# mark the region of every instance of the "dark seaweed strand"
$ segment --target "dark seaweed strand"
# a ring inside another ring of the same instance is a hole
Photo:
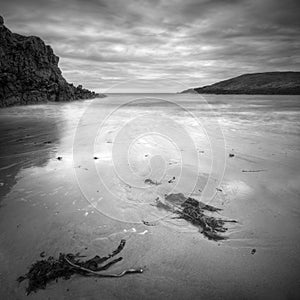
[[[230,221],[219,219],[205,215],[203,210],[208,210],[214,212],[221,210],[221,209],[202,203],[193,198],[189,198],[185,201],[180,206],[172,205],[178,209],[173,211],[178,214],[180,218],[184,219],[194,225],[202,228],[201,233],[207,238],[215,241],[227,239],[227,237],[221,235],[217,232],[225,232],[228,230],[224,226],[225,222],[237,222],[233,220]]]
[[[103,262],[116,255],[122,251],[125,245],[126,241],[122,239],[117,249],[107,256],[102,258],[98,256],[86,261],[81,261],[75,258],[80,257],[79,253],[75,254],[68,254],[60,253],[59,258],[55,259],[51,256],[47,259],[39,260],[32,264],[27,274],[23,276],[18,277],[17,280],[19,283],[26,279],[29,279],[28,286],[26,290],[28,296],[32,291],[35,292],[39,289],[45,289],[47,284],[59,278],[68,279],[75,274],[86,275],[95,271],[99,271],[106,270],[111,266],[116,263],[122,260],[122,257],[116,259],[102,266],[98,266],[98,262]],[[126,274],[133,273],[141,273],[141,270],[130,269],[122,272],[122,276]],[[111,274],[113,275],[108,277],[119,277],[120,275]],[[69,264],[67,260],[77,266],[75,267]],[[102,274],[104,275],[99,277],[106,277],[106,275]]]
[[[123,257],[119,257],[119,258],[113,260],[102,266],[97,267],[95,270],[96,271],[101,271],[106,270],[111,266],[120,261],[123,260]]]
[[[69,279],[75,272],[71,267],[64,262],[63,255],[60,254],[59,259],[57,260],[50,256],[47,260],[42,260],[38,261],[31,266],[29,272],[24,276],[20,276],[16,281],[21,282],[26,279],[30,280],[29,281],[28,286],[26,290],[28,296],[32,291],[36,292],[39,289],[45,289],[46,285],[50,282],[56,280],[61,277],[65,279]]]
[[[181,218],[186,219],[184,220],[188,221],[194,225],[199,226],[203,229],[202,230],[203,235],[210,239],[217,241],[218,240],[222,240],[227,238],[225,237],[220,235],[216,232],[224,232],[228,229],[223,227],[224,223],[225,223],[223,220],[212,217],[206,216],[203,212],[203,211],[199,206],[197,207],[193,205],[185,204],[186,205],[181,205],[185,208],[182,210],[178,210],[177,212]]]
[[[122,239],[117,249],[116,249],[110,254],[105,257],[101,257],[97,255],[94,257],[88,260],[83,262],[78,260],[73,262],[75,262],[78,265],[82,266],[95,271],[99,269],[101,269],[101,267],[98,267],[98,265],[103,263],[104,262],[120,253],[123,249],[126,243],[126,240]],[[69,260],[71,258],[72,260],[72,256],[68,256]]]

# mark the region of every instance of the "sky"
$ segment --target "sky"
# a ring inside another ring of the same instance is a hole
[[[4,18],[5,24],[11,31],[26,35],[35,35],[40,37],[54,49],[55,54],[61,58],[59,64],[65,78],[76,85],[81,84],[87,88],[104,92],[177,92],[190,87],[198,87],[247,73],[274,71],[300,71],[300,20],[299,15],[300,1],[295,0],[142,0],[9,0],[0,4],[0,13]]]

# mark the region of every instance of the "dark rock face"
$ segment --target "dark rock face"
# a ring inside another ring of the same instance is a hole
[[[192,88],[185,90],[180,93],[196,94],[199,94]]]
[[[4,26],[3,18],[0,15],[0,107],[34,103],[46,101],[69,101],[73,100],[94,98],[104,96],[88,90],[83,89],[81,85],[77,87],[69,83],[64,79],[58,66],[59,59],[53,52],[52,48],[44,43],[39,37],[30,36],[26,37],[12,32]]]
[[[186,92],[195,91],[200,94],[261,94],[296,95],[300,95],[300,72],[267,72],[261,73],[246,74],[233,78],[215,83],[215,84],[183,91]]]

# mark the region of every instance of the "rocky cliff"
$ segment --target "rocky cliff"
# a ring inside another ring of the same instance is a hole
[[[202,94],[263,94],[300,95],[300,72],[267,72],[261,73],[246,74],[233,78],[215,83],[215,84],[183,91],[182,93],[186,93],[195,92]]]
[[[82,88],[82,86],[75,87],[73,84],[69,84],[63,77],[58,65],[59,58],[53,52],[52,48],[44,43],[39,37],[31,36],[27,37],[12,32],[4,26],[3,18],[0,15],[0,107],[41,102],[46,101],[67,101],[92,98],[103,96]]]

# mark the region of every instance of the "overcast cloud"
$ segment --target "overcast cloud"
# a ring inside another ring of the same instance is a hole
[[[60,58],[60,66],[67,80],[76,84],[82,84],[88,88],[104,91],[108,89],[114,91],[176,92],[189,87],[196,87],[239,75],[243,73],[272,71],[299,70],[300,60],[300,20],[299,22],[300,1],[294,0],[150,0],[89,0],[85,1],[75,0],[11,0],[1,4],[0,14],[4,17],[6,26],[14,32],[26,35],[38,35],[47,43],[51,45],[55,52]]]

